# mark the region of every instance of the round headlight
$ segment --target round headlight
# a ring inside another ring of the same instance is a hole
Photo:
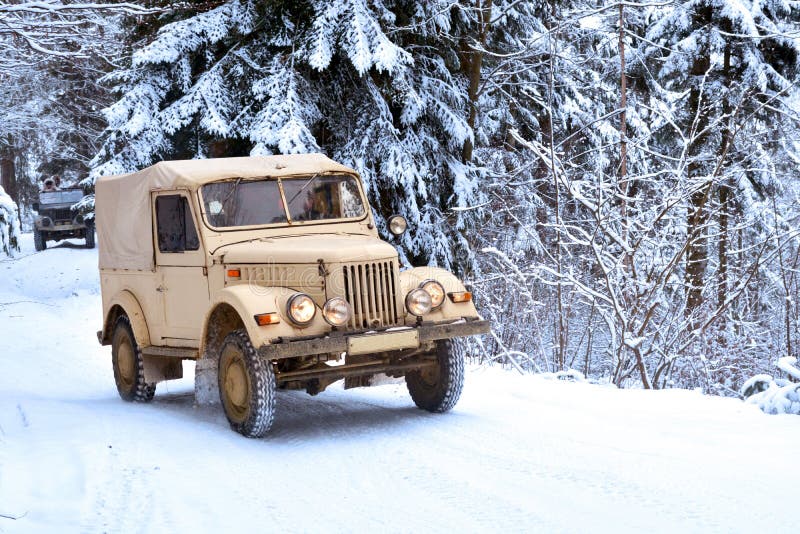
[[[406,220],[403,216],[399,215],[392,215],[388,220],[388,227],[390,232],[396,236],[402,235],[407,229],[408,225]]]
[[[41,225],[45,227],[48,227],[52,225],[52,220],[48,217],[43,217],[41,220]]]
[[[341,326],[347,323],[352,315],[351,305],[344,299],[340,297],[335,297],[330,299],[324,304],[323,311],[323,318],[331,325],[337,327]]]
[[[425,289],[417,288],[410,291],[407,295],[405,300],[405,304],[408,311],[415,316],[420,317],[429,312],[432,306],[432,300],[430,295]]]
[[[295,323],[302,326],[311,322],[315,315],[316,311],[316,307],[311,297],[305,294],[300,293],[293,296],[288,300],[287,307],[287,312],[290,319]]]
[[[419,287],[427,291],[431,298],[431,303],[432,309],[436,309],[442,305],[445,297],[445,291],[442,285],[437,280],[429,279],[421,283]]]
[[[78,214],[75,218],[74,221],[76,224],[83,224],[84,220],[84,216],[82,214]]]

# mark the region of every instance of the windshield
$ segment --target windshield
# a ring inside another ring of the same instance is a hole
[[[82,189],[70,189],[68,190],[41,192],[39,194],[39,200],[40,204],[63,204],[68,203],[73,204],[79,202],[84,196]]]
[[[251,226],[312,221],[319,221],[361,217],[366,213],[355,177],[345,175],[317,175],[312,177],[253,180],[238,180],[207,184],[201,188],[205,214],[208,224],[216,228]],[[281,194],[281,185],[286,202],[287,210]]]

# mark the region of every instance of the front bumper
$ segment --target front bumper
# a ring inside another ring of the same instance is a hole
[[[56,234],[63,232],[77,232],[87,228],[85,224],[78,224],[73,222],[67,223],[52,223],[47,226],[42,225],[38,220],[35,225],[35,227],[38,231]]]
[[[455,322],[440,324],[426,324],[405,328],[394,328],[364,333],[342,333],[334,332],[324,337],[292,339],[277,339],[259,349],[260,354],[267,359],[275,360],[305,356],[347,352],[352,347],[367,348],[371,345],[375,347],[375,352],[386,352],[394,350],[413,349],[413,341],[409,344],[409,338],[415,338],[417,347],[427,342],[488,333],[491,327],[490,321],[479,319],[463,319]],[[412,336],[405,336],[400,346],[392,346],[392,341],[404,332],[408,332]]]

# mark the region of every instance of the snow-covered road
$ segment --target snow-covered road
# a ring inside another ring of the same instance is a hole
[[[101,317],[95,252],[66,244],[34,255],[28,234],[20,258],[0,261],[0,515],[0,532],[231,532],[239,528],[249,531],[590,532],[660,531],[745,532],[795,532],[800,520],[797,495],[800,417],[767,415],[734,399],[711,398],[687,391],[648,392],[546,380],[492,369],[470,367],[461,403],[449,415],[431,415],[415,408],[402,385],[345,391],[335,387],[314,398],[298,392],[280,392],[274,431],[264,440],[248,440],[231,431],[220,409],[194,407],[191,364],[183,381],[161,384],[151,405],[126,404],[116,396],[108,348],[98,346],[95,336]]]

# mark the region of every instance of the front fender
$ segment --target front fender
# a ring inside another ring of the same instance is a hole
[[[461,292],[466,290],[461,280],[447,270],[436,267],[417,267],[400,272],[400,285],[403,299],[408,292],[417,287],[425,280],[432,279],[442,284],[446,293],[455,292]],[[472,318],[478,318],[479,316],[473,302],[455,303],[451,302],[446,296],[441,307],[424,316],[422,320],[435,322],[458,319],[463,317]],[[412,324],[417,320],[411,315],[407,313],[406,320],[407,324]]]
[[[203,341],[201,352],[205,349],[205,343],[208,338],[209,329],[213,327],[213,319],[215,310],[220,306],[227,305],[234,309],[243,323],[253,345],[258,348],[279,337],[294,337],[320,335],[330,331],[330,327],[324,320],[319,309],[311,323],[301,328],[290,322],[285,312],[287,299],[298,292],[290,288],[253,286],[246,284],[227,286],[217,294],[204,320]],[[279,313],[281,323],[264,326],[259,326],[255,321],[254,315],[266,313]]]

